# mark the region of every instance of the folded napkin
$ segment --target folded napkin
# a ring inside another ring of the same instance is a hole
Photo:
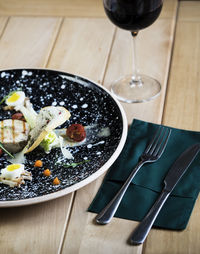
[[[163,181],[168,171],[178,156],[190,146],[196,143],[200,142],[200,132],[196,132],[172,128],[172,132],[164,153],[157,162],[146,164],[140,169],[130,185],[114,217],[116,217],[133,220],[141,221],[155,202],[164,186]],[[134,120],[130,128],[125,146],[119,157],[109,170],[97,194],[88,210],[92,212],[99,213],[109,202],[118,191],[133,169],[136,165],[140,156],[156,131],[159,125],[138,120]],[[200,190],[200,154],[198,154],[167,200],[160,212],[153,226],[167,229],[182,230],[186,227],[199,192]]]

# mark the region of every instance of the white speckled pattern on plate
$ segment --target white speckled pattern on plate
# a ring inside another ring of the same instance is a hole
[[[57,164],[58,159],[62,157],[61,150],[57,148],[53,149],[51,153],[46,154],[38,148],[26,156],[26,160],[25,169],[32,172],[33,178],[32,182],[26,181],[26,184],[21,186],[21,188],[11,188],[5,185],[1,184],[0,193],[0,207],[27,205],[53,199],[64,195],[82,187],[94,180],[107,170],[117,157],[122,149],[127,135],[127,122],[125,114],[121,106],[112,96],[109,92],[100,86],[89,80],[75,75],[51,70],[41,69],[15,69],[13,70],[5,70],[0,72],[0,89],[1,99],[13,90],[22,89],[30,99],[36,111],[45,106],[53,105],[64,106],[71,112],[71,118],[62,127],[66,127],[73,123],[80,123],[85,126],[89,126],[87,140],[80,146],[76,146],[68,148],[73,155],[74,159],[70,161],[66,159]],[[5,111],[1,107],[0,112],[1,120],[10,118],[13,112]],[[36,159],[42,159],[44,166],[41,168],[33,168],[34,163]],[[9,164],[4,154],[0,159],[1,169]],[[50,177],[44,177],[43,170],[48,167],[52,173]],[[61,185],[53,185],[52,182],[56,176],[60,179]],[[75,167],[64,167],[65,164],[75,163],[79,164]],[[106,134],[101,134],[107,130]]]

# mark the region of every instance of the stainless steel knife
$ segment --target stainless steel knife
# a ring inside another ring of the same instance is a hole
[[[143,243],[147,236],[152,226],[162,207],[169,196],[179,181],[193,161],[197,155],[200,149],[200,143],[193,145],[183,152],[174,163],[168,172],[164,180],[164,187],[160,195],[157,200],[149,211],[145,217],[135,229],[130,238],[130,243],[134,245],[137,245]]]

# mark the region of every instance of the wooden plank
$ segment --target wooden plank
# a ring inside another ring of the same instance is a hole
[[[47,61],[57,34],[57,32],[61,23],[61,18],[37,18],[39,17],[31,18],[18,17],[14,17],[9,20],[6,29],[0,41],[1,54],[0,55],[0,69],[12,68],[39,67],[44,67]]]
[[[178,18],[172,62],[168,88],[163,119],[163,123],[178,128],[200,131],[200,121],[198,117],[200,113],[199,104],[199,81],[200,49],[199,51],[200,39],[200,20],[193,20],[194,16],[193,8],[188,8],[190,5],[185,2],[180,2],[180,11]],[[148,238],[145,250],[145,254],[164,253],[182,254],[195,253],[199,253],[200,247],[200,241],[199,243],[200,233],[199,213],[200,205],[200,199],[198,199],[196,203],[187,228],[183,231],[178,232],[174,231],[170,231],[152,230]],[[196,13],[200,12],[200,2],[195,2]],[[194,2],[189,2],[193,6]]]
[[[41,16],[39,15],[46,16],[57,16],[80,17],[106,17],[103,9],[102,0],[84,0],[84,2],[81,0],[73,0],[75,1],[67,0],[55,0],[57,1],[51,0],[0,0],[0,15],[18,15]]]
[[[184,21],[182,20],[189,21],[200,21],[200,15],[199,2],[197,1],[184,1],[182,2],[181,2],[179,10],[179,21]]]
[[[111,45],[114,32],[114,27],[110,24],[108,20],[102,19],[74,19],[66,18],[64,22],[59,36],[57,40],[56,46],[50,59],[49,66],[54,69],[57,69],[76,74],[81,75],[101,83],[102,81],[107,62],[109,52]]]
[[[68,209],[71,203],[71,194],[68,197],[62,198],[49,202],[32,206],[13,208],[9,208],[1,209],[0,212],[1,219],[0,224],[0,233],[1,237],[0,241],[1,245],[1,253],[7,254],[16,253],[52,253],[52,254],[56,253],[59,247],[60,241],[62,235],[65,222],[68,217]]]
[[[8,17],[0,17],[0,37],[1,37],[5,28],[8,21]]]
[[[175,17],[174,15],[176,14],[177,10],[177,5],[179,0],[166,0],[164,1],[163,2],[163,7],[161,13],[159,17],[159,19],[165,18],[169,18],[170,19]]]
[[[15,253],[56,253],[59,246],[65,224],[69,214],[69,209],[72,199],[72,195],[68,195],[68,196],[46,203],[33,206],[1,209],[0,214],[1,218],[0,223],[0,233],[1,237],[0,241],[1,245],[1,252],[6,254]],[[61,18],[30,18],[16,17],[10,19],[2,36],[0,42],[0,65],[3,69],[8,68],[31,67],[36,68],[45,67],[48,58],[52,47],[56,38],[61,22]],[[63,209],[59,209],[61,205]]]
[[[200,53],[199,44],[200,46],[200,36],[199,32],[200,28],[200,22],[192,22],[180,21],[177,26],[175,48],[174,46],[173,60],[171,68],[171,73],[170,77],[166,103],[166,107],[164,117],[164,121],[173,126],[180,128],[188,129],[193,130],[200,130],[200,120],[197,116],[199,115],[200,111],[198,103],[199,103],[199,94],[200,90],[199,85],[199,75]],[[186,36],[186,34],[190,34],[190,36]],[[199,4],[199,10],[200,8],[200,2]]]
[[[102,0],[73,0],[75,1],[67,0],[55,0],[57,1],[51,0],[0,0],[0,15],[14,16],[15,15],[39,16],[54,16],[77,17],[105,17],[105,15]],[[171,15],[174,11],[176,7],[175,7],[174,3],[177,0],[166,0],[167,4],[165,4],[160,17],[171,17]]]
[[[126,241],[132,231],[137,224],[137,222],[114,218],[112,222],[106,226],[98,226],[93,223],[95,215],[87,212],[87,208],[93,199],[101,183],[102,179],[101,178],[94,182],[77,191],[76,194],[70,221],[66,232],[61,253],[80,253],[82,254],[90,252],[95,254],[102,253],[113,253],[117,254],[126,253],[142,253],[143,249],[143,246],[129,246]],[[144,34],[139,40],[144,47],[140,46],[139,55],[144,55],[147,59],[151,59],[154,63],[147,61],[147,63],[143,61],[143,68],[148,72],[167,82],[171,49],[173,37],[173,32],[176,13],[176,8],[172,8],[174,11],[171,17],[161,19]],[[130,58],[129,56],[131,51],[131,38],[129,38],[127,32],[120,30],[118,30],[115,38],[113,47],[106,71],[104,83],[105,87],[109,87],[110,81],[116,78],[120,74],[131,69]],[[157,122],[161,122],[163,104],[165,95],[164,94],[156,101],[152,102],[152,105],[148,104],[144,105],[132,105],[131,110],[125,107],[125,109],[130,121],[136,115],[138,110],[138,116],[144,116],[144,120],[151,120]],[[168,1],[170,9],[172,6],[172,2]],[[147,46],[147,37],[150,45],[150,47]],[[177,7],[177,2],[174,1],[174,6]],[[157,46],[152,46],[155,42]],[[161,110],[156,108],[161,106]],[[155,38],[159,41],[156,43]],[[160,115],[156,115],[158,111]]]

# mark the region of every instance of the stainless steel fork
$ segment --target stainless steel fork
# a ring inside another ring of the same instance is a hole
[[[164,151],[171,133],[171,129],[166,128],[162,127],[159,127],[155,134],[153,138],[140,157],[138,163],[129,176],[126,181],[121,188],[114,197],[102,211],[97,215],[95,219],[98,224],[100,224],[104,225],[109,223],[114,215],[126,191],[132,180],[142,166],[147,163],[151,163],[157,161],[161,156]]]

